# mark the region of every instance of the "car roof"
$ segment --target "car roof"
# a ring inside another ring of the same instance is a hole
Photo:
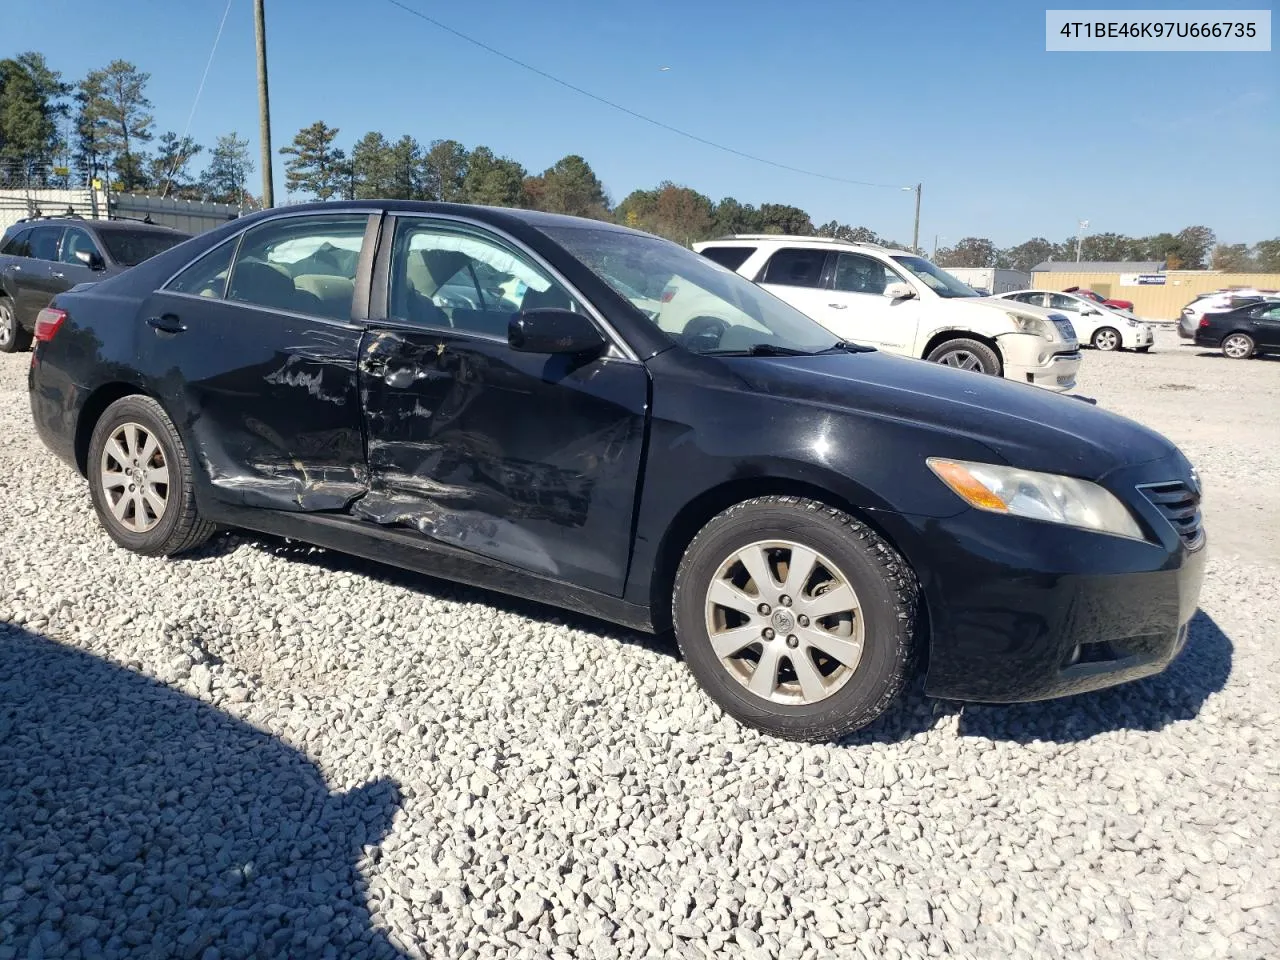
[[[887,254],[915,255],[910,251],[869,242],[844,240],[826,237],[793,235],[787,234],[734,234],[695,243],[693,248],[698,249],[713,245],[717,246],[724,245],[729,246],[750,244],[755,245],[770,244],[819,249],[833,246],[859,252],[881,252]]]

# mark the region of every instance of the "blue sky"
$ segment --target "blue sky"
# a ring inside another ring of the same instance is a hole
[[[1280,54],[1045,53],[1043,5],[1024,2],[863,2],[859,0],[713,0],[616,4],[577,0],[489,0],[485,3],[402,1],[578,86],[716,142],[792,165],[853,179],[903,185],[924,181],[921,245],[977,234],[1006,246],[1039,234],[1055,240],[1074,234],[1078,218],[1090,219],[1090,231],[1141,235],[1203,222],[1224,241],[1251,242],[1280,235]],[[909,242],[914,198],[906,191],[833,183],[752,163],[642,123],[528,73],[379,0],[267,0],[274,147],[287,143],[299,127],[320,119],[340,128],[344,148],[368,130],[485,144],[538,172],[568,152],[585,155],[617,202],[631,190],[669,178],[713,197],[798,204],[819,223],[833,218]],[[106,9],[75,0],[6,0],[0,56],[38,48],[70,80],[119,56],[150,72],[157,130],[183,130],[226,0],[119,0]],[[231,11],[190,132],[203,144],[234,128],[257,144],[252,1],[231,0]],[[1162,2],[1166,8],[1210,9],[1214,4]],[[277,157],[277,196],[283,195],[283,174]]]

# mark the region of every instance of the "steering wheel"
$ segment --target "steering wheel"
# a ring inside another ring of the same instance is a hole
[[[728,328],[728,323],[716,317],[703,315],[695,317],[688,322],[683,331],[683,338],[687,347],[692,350],[712,350],[718,347],[721,339]]]

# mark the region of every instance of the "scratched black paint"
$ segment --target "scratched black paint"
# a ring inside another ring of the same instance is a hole
[[[220,228],[89,290],[57,298],[69,315],[57,338],[37,348],[30,380],[34,424],[48,446],[83,471],[87,429],[108,400],[128,392],[148,393],[165,405],[194,455],[197,498],[209,519],[290,536],[438,575],[574,608],[644,629],[668,623],[671,573],[687,541],[710,516],[747,495],[799,492],[857,512],[899,548],[922,582],[930,628],[927,689],[936,695],[987,700],[1028,699],[1084,690],[1157,671],[1179,650],[1202,578],[1204,550],[1190,550],[1137,490],[1137,484],[1189,477],[1188,462],[1169,441],[1121,417],[1038,389],[875,353],[766,358],[701,356],[686,352],[538,228],[577,223],[533,212],[373,201],[323,206],[324,211],[356,210],[371,216],[350,320],[324,320],[156,291],[185,263],[264,216],[307,215],[309,208],[271,212]],[[594,357],[517,351],[501,338],[388,320],[383,214],[466,218],[536,252],[598,309],[620,341]],[[1147,540],[1128,540],[969,510],[925,468],[928,456],[1006,463],[1095,480],[1119,496],[1139,518]],[[1075,644],[1100,642],[1118,653],[1112,663],[1064,665]],[[147,317],[179,316],[186,331],[169,335],[146,325]]]

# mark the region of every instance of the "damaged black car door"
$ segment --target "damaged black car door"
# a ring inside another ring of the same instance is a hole
[[[342,510],[367,488],[356,369],[366,297],[357,296],[362,264],[369,263],[379,217],[360,212],[287,216],[267,220],[215,247],[153,294],[143,306],[139,336],[139,362],[172,418],[186,429],[216,498],[237,505],[295,511]]]
[[[510,319],[521,310],[558,308],[587,316],[586,307],[546,270],[505,238],[472,224],[424,217],[389,217],[372,284],[369,331],[361,350],[360,385],[366,420],[370,491],[350,509],[367,522],[417,531],[425,548],[436,542],[603,592],[620,595],[627,568],[649,390],[646,367],[616,350],[601,333],[596,349],[577,354],[512,348],[507,339]]]

